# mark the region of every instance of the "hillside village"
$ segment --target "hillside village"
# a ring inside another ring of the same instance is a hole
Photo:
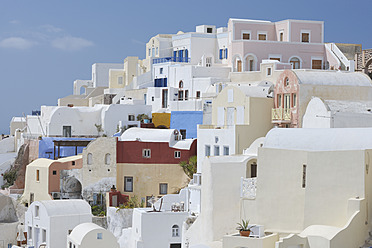
[[[284,20],[276,22],[230,18],[224,28],[211,25],[197,25],[194,31],[171,34],[159,34],[149,39],[144,60],[134,56],[125,58],[122,63],[93,63],[91,79],[76,79],[72,85],[73,94],[56,100],[57,106],[42,106],[29,115],[12,117],[9,135],[1,137],[0,145],[0,247],[67,248],[99,247],[128,248],[234,248],[238,247],[273,248],[372,247],[372,175],[369,171],[372,160],[372,49],[363,49],[361,44],[324,43],[324,21]],[[251,231],[245,237],[241,231]]]

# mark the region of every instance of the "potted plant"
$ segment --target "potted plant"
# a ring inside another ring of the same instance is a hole
[[[249,226],[249,220],[242,220],[242,222],[241,223],[237,223],[238,225],[239,226],[235,229],[239,230],[240,234],[240,236],[242,236],[249,237],[249,236],[251,232],[253,233],[253,231],[250,230],[255,226]]]

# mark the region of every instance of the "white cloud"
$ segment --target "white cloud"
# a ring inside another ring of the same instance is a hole
[[[59,28],[49,24],[45,24],[47,25],[43,25],[39,27],[50,33],[58,33],[63,31],[63,29]]]
[[[19,37],[10,37],[0,41],[0,47],[4,48],[23,49],[27,49],[32,47],[32,46],[36,44],[32,41]]]
[[[52,44],[53,47],[63,50],[71,51],[75,51],[80,50],[84,48],[89,47],[94,45],[94,43],[88,40],[82,38],[67,36],[66,37],[58,38],[54,39],[51,44]]]

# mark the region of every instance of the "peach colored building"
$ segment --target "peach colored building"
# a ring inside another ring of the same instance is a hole
[[[372,99],[372,81],[366,74],[355,72],[325,71],[326,70],[286,70],[279,75],[274,90],[274,108],[272,111],[272,123],[277,126],[282,127],[292,127],[290,128],[302,127],[302,119],[305,113],[307,105],[313,97],[318,97],[324,100],[352,100],[357,101],[362,100],[367,101]]]
[[[75,195],[81,196],[81,184],[75,177],[64,178],[62,188],[61,185],[61,174],[63,170],[82,169],[82,158],[81,154],[76,156],[68,157],[57,160],[53,160],[42,158],[35,160],[26,167],[25,186],[21,201],[28,205],[35,201],[46,200],[50,200],[61,197],[61,190],[66,194],[62,197],[72,197]],[[64,192],[67,190],[78,190],[80,187],[80,192]]]
[[[261,61],[267,59],[277,60],[284,63],[291,63],[294,69],[325,69],[333,67],[338,69],[338,59],[331,53],[327,53],[324,43],[324,25],[323,21],[287,20],[276,22],[241,19],[229,19],[228,24],[229,42],[228,46],[230,55],[229,65],[232,66],[234,72],[251,71],[261,70],[259,68]]]

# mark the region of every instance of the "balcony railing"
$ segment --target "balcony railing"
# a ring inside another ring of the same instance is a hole
[[[290,109],[282,108],[276,108],[272,109],[272,121],[275,122],[279,122],[277,121],[284,122],[290,122],[291,120],[291,111]]]
[[[252,178],[243,178],[242,176],[241,181],[241,198],[248,199],[255,199],[256,197],[256,193],[257,185],[256,187],[257,182],[257,178],[256,177]]]
[[[153,64],[164,63],[170,62],[174,62],[189,63],[190,62],[190,58],[186,57],[165,57],[163,58],[157,58],[153,59]]]

